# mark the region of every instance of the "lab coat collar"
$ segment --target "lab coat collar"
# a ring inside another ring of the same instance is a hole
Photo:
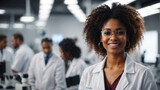
[[[53,62],[54,63],[56,60],[57,59],[55,55],[52,53],[53,55],[48,59],[50,59],[47,64],[46,66],[45,64],[43,51],[40,56],[40,61],[44,71],[48,70],[46,69],[49,68],[50,64],[51,66]]]
[[[134,64],[132,59],[131,61],[131,57],[127,54],[126,60],[125,61],[125,65],[124,72],[127,73],[135,73]],[[107,56],[102,60],[104,61],[102,61],[96,65],[96,67],[93,71],[93,73],[96,73],[101,71],[102,70],[103,70],[106,60]]]

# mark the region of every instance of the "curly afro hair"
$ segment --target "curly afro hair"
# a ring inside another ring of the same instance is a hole
[[[129,44],[130,42],[129,48],[126,44],[125,51],[126,52],[130,52],[134,51],[137,45],[139,46],[140,43],[143,37],[143,33],[145,30],[143,18],[141,16],[136,10],[136,9],[130,6],[126,5],[122,5],[119,3],[113,3],[111,8],[107,5],[103,5],[96,8],[92,10],[91,14],[87,17],[85,24],[84,31],[85,38],[87,43],[88,43],[89,47],[91,47],[95,49],[96,53],[103,56],[107,55],[107,53],[105,49],[101,44],[100,48],[99,45],[98,45],[100,41],[101,34],[101,30],[103,26],[106,21],[112,18],[115,19],[119,20],[126,28],[127,30],[127,37],[129,40]]]

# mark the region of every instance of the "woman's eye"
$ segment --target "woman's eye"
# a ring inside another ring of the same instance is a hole
[[[107,35],[111,35],[111,32],[106,32],[103,34]]]
[[[124,31],[120,31],[116,34],[121,35],[125,34],[124,33]]]

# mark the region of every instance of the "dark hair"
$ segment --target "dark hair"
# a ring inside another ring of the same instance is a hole
[[[77,46],[76,45],[74,41],[72,40],[74,39],[67,38],[65,39],[63,39],[59,44],[59,45],[63,52],[70,52],[73,57],[75,58],[79,58],[81,54],[81,51],[79,47]]]
[[[52,44],[52,40],[51,39],[46,37],[45,39],[44,37],[41,41],[41,45],[43,42],[47,42],[51,44]]]
[[[89,47],[93,47],[98,54],[105,56],[107,54],[105,49],[101,44],[99,48],[99,46],[101,34],[101,30],[105,22],[111,18],[119,20],[126,28],[127,30],[127,36],[129,40],[130,46],[129,48],[126,44],[125,51],[128,52],[133,51],[140,42],[143,36],[143,33],[145,30],[143,18],[140,15],[133,7],[126,5],[122,5],[119,3],[113,3],[111,8],[107,5],[103,5],[98,7],[93,10],[92,11],[90,15],[87,18],[86,23],[85,21],[84,33],[86,40],[87,44],[88,42]]]
[[[0,41],[5,40],[3,39],[7,38],[6,35],[2,34],[0,34]]]
[[[14,36],[13,37],[16,39],[18,39],[23,42],[24,40],[23,35],[20,33],[16,33],[12,35]]]

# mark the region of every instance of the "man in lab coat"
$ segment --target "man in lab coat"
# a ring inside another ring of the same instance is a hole
[[[5,61],[3,60],[9,61],[12,65],[13,58],[13,54],[9,52],[9,51],[5,49],[7,45],[7,39],[6,35],[0,34],[0,61]]]
[[[43,51],[44,52],[40,52],[35,55],[34,56],[32,59],[31,66],[30,64],[29,71],[29,81],[32,87],[32,90],[64,90],[66,89],[65,76],[65,70],[64,61],[62,60],[58,57],[52,52],[52,40],[48,38],[43,38],[45,39],[42,39],[41,43]]]
[[[33,51],[28,45],[24,44],[24,40],[22,34],[18,33],[14,33],[16,34],[13,34],[12,39],[12,44],[15,49],[17,49],[15,53],[14,60],[12,66],[12,72],[15,73],[19,73],[26,74],[28,71],[29,66],[33,55],[34,55]]]

